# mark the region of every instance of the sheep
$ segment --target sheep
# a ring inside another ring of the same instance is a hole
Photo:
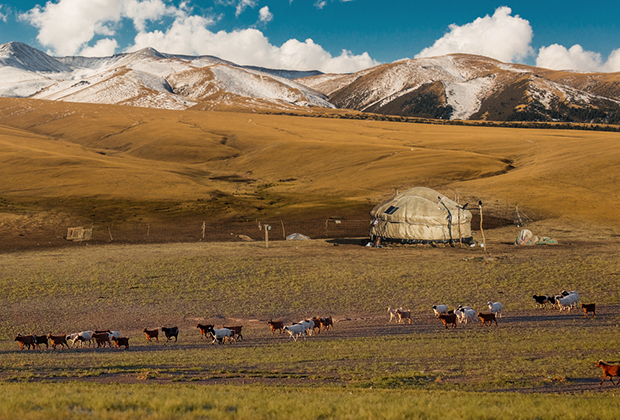
[[[490,310],[491,314],[492,313],[498,318],[502,317],[502,315],[503,305],[499,302],[491,302],[489,301],[487,305]]]
[[[441,314],[446,314],[448,311],[448,306],[444,304],[439,304],[441,305],[433,305],[432,307],[436,317],[437,317]]]
[[[584,312],[584,317],[586,318],[588,317],[588,313],[590,312],[594,315],[592,316],[596,316],[596,307],[595,303],[591,303],[593,304],[581,304],[581,306]]]
[[[497,322],[495,313],[478,313],[477,315],[479,319],[480,319],[482,323],[481,326],[483,326],[488,322],[490,327],[494,321],[497,326]]]
[[[610,365],[606,363],[602,360],[600,360],[596,363],[596,367],[600,367],[602,370],[604,375],[603,379],[600,384],[600,387],[608,376],[613,385],[616,385],[620,384],[620,365]],[[613,382],[613,376],[618,376],[619,378],[618,382],[616,383]]]

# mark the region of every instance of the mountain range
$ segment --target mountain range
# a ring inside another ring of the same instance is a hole
[[[517,121],[567,121],[593,123],[620,123],[620,73],[586,73],[552,70],[517,64],[504,63],[487,57],[463,54],[455,54],[431,58],[409,59],[381,65],[350,74],[326,74],[316,71],[279,70],[240,65],[211,56],[188,56],[161,53],[151,48],[102,58],[76,57],[54,57],[20,42],[0,44],[0,96],[29,98],[59,101],[126,105],[166,109],[227,110],[262,109],[312,112],[319,109],[341,108],[388,115],[459,120]]]

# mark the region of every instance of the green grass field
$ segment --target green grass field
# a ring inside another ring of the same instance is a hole
[[[491,242],[493,261],[483,262],[481,250],[442,248],[368,248],[357,245],[336,246],[326,240],[303,243],[276,242],[268,249],[257,243],[228,243],[85,247],[63,250],[0,255],[0,354],[0,385],[4,398],[0,400],[1,418],[63,418],[85,412],[91,418],[434,418],[439,414],[462,418],[617,418],[617,389],[608,382],[599,388],[602,373],[594,365],[597,360],[618,361],[619,292],[617,283],[620,267],[614,242],[521,248]],[[118,330],[130,338],[130,350],[92,349],[20,351],[13,337],[18,333],[64,333],[107,328]],[[483,311],[488,300],[502,301],[506,310],[498,326],[462,325],[448,331],[431,315],[433,303],[466,304]],[[292,322],[315,315],[335,317],[335,329],[295,343],[278,334],[272,335],[265,320],[272,318]],[[535,310],[532,295],[562,291],[578,289],[583,303],[596,302],[598,317],[585,319],[580,311]],[[245,341],[218,346],[201,339],[196,322],[244,326]],[[145,343],[142,328],[177,325],[181,330],[178,343]],[[388,325],[387,306],[402,306],[413,311],[413,325]]]

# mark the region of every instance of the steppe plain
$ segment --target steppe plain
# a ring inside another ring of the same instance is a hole
[[[65,418],[74,414],[98,418],[426,418],[444,416],[473,418],[617,418],[618,388],[608,382],[600,387],[601,372],[593,366],[597,360],[618,361],[620,200],[618,194],[620,152],[618,132],[487,127],[364,120],[343,112],[317,117],[315,109],[299,116],[233,112],[162,111],[127,107],[0,99],[0,231],[3,245],[0,257],[0,380],[4,398],[0,411],[1,418]],[[518,247],[512,244],[521,228],[513,225],[484,230],[488,248],[366,247],[364,238],[340,238],[299,243],[275,241],[266,249],[263,242],[179,242],[136,245],[73,243],[62,239],[68,227],[81,225],[103,227],[137,223],[253,220],[350,219],[368,218],[368,210],[397,190],[419,185],[431,187],[464,203],[484,202],[485,215],[512,220],[515,206],[534,220],[527,225],[536,235],[556,238],[558,246]],[[109,327],[131,337],[129,350],[88,349],[20,351],[13,339],[17,333],[59,333]],[[489,300],[501,300],[506,307],[498,326],[462,325],[448,331],[431,315],[433,303],[467,304],[482,311]],[[334,329],[295,343],[268,330],[268,318],[291,322],[314,315],[334,317]],[[598,317],[585,319],[581,313],[534,308],[533,295],[564,290],[579,290],[583,303],[596,302]],[[219,346],[201,339],[195,324],[243,324],[245,341]],[[146,343],[141,329],[175,324],[182,330],[177,343]],[[413,311],[412,325],[388,324],[387,306],[403,306]]]

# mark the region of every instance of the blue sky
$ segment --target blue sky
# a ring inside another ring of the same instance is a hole
[[[150,46],[162,52],[195,55],[213,55],[242,64],[303,70],[317,69],[328,72],[347,72],[397,60],[459,52],[485,55],[507,62],[515,62],[551,68],[587,71],[620,71],[620,4],[612,1],[600,1],[589,5],[571,0],[563,2],[522,0],[513,3],[482,0],[473,2],[393,0],[98,0],[0,0],[0,43],[20,41],[57,56],[70,55],[106,56]]]

